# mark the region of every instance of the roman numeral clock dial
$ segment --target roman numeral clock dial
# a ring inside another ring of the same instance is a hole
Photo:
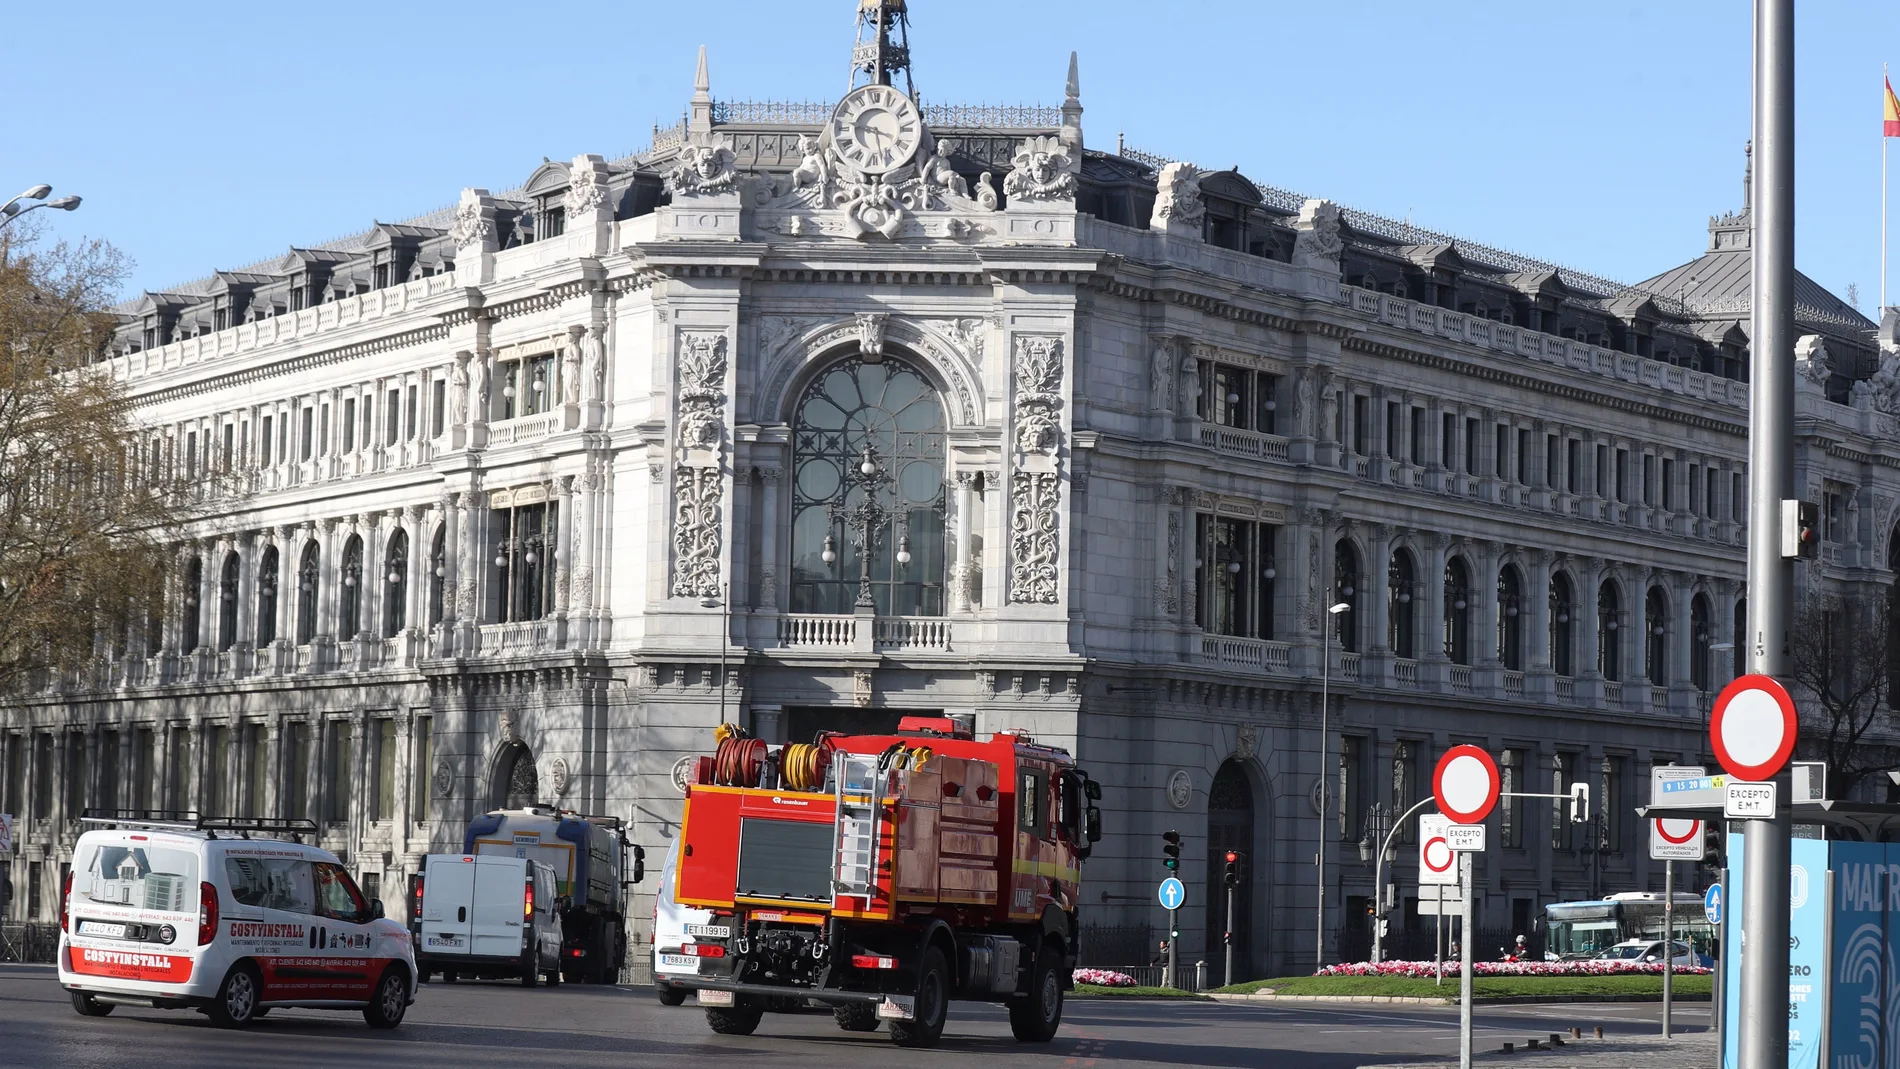
[[[889,86],[867,85],[852,91],[839,102],[830,123],[830,132],[839,157],[858,170],[867,174],[884,174],[899,168],[911,160],[920,145],[923,126],[916,105],[908,96]]]

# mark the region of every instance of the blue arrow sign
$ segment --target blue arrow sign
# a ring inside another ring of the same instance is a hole
[[[1171,910],[1178,909],[1183,903],[1185,899],[1185,888],[1181,881],[1174,877],[1169,877],[1159,885],[1158,896],[1160,903],[1166,908]]]
[[[1721,884],[1717,883],[1711,885],[1705,893],[1704,901],[1705,911],[1708,921],[1713,925],[1721,925],[1724,907],[1724,892]]]

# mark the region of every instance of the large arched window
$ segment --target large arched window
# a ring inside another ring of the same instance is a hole
[[[1358,552],[1350,539],[1340,539],[1335,546],[1335,594],[1338,600],[1334,604],[1343,603],[1351,607],[1334,615],[1337,642],[1341,651],[1354,652],[1359,651],[1357,607],[1362,585]]]
[[[1710,691],[1713,676],[1710,649],[1712,638],[1710,625],[1711,615],[1710,603],[1705,595],[1697,594],[1691,602],[1691,619],[1693,650],[1692,659],[1692,681],[1697,690]]]
[[[1655,685],[1668,685],[1667,640],[1669,629],[1669,608],[1667,599],[1661,588],[1652,586],[1646,595],[1644,616],[1646,629],[1645,642],[1645,674],[1649,682]]]
[[[1470,609],[1471,588],[1468,570],[1462,558],[1454,557],[1447,564],[1444,577],[1444,654],[1454,663],[1468,666],[1471,662]]]
[[[1522,578],[1516,566],[1507,564],[1499,573],[1497,583],[1497,655],[1504,669],[1522,672],[1524,660],[1522,617]]]
[[[1598,671],[1605,680],[1621,681],[1621,662],[1619,642],[1621,607],[1621,601],[1618,589],[1613,580],[1605,580],[1599,589],[1598,604]]]
[[[363,543],[360,535],[351,535],[343,549],[338,619],[338,638],[345,641],[354,639],[361,629],[363,596],[362,587]]]
[[[184,575],[184,586],[182,602],[182,623],[180,652],[189,653],[197,649],[200,644],[200,599],[203,583],[203,566],[201,558],[193,557],[187,564]]]
[[[1401,548],[1393,553],[1388,571],[1389,601],[1389,642],[1395,656],[1408,659],[1417,658],[1415,615],[1415,594],[1417,590],[1417,571],[1413,556],[1409,550]]]
[[[308,542],[300,560],[298,574],[298,608],[296,641],[298,645],[306,645],[312,641],[316,634],[318,598],[320,583],[320,553],[316,542]]]
[[[383,637],[393,637],[407,625],[406,605],[409,580],[408,539],[406,531],[398,529],[391,535],[386,548],[384,586]]]
[[[279,553],[275,545],[265,547],[260,557],[258,576],[258,598],[256,628],[256,644],[261,649],[276,639],[276,619],[278,604],[279,568]]]
[[[880,615],[941,615],[943,611],[946,428],[942,404],[934,387],[914,366],[892,356],[873,363],[854,356],[831,367],[808,386],[800,401],[793,434],[794,496],[792,538],[792,611],[843,614],[860,605],[873,606]]]
[[[1577,610],[1577,594],[1570,584],[1570,577],[1560,571],[1550,577],[1550,670],[1561,676],[1572,676],[1578,674],[1574,646],[1576,631],[1574,617]]]
[[[238,554],[234,551],[225,555],[220,578],[219,605],[218,650],[222,652],[230,650],[238,640],[238,606],[240,567]]]

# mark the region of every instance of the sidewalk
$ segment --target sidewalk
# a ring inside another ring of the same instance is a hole
[[[1716,1036],[1712,1031],[1679,1036],[1666,1042],[1659,1037],[1622,1037],[1606,1039],[1565,1039],[1565,1045],[1554,1049],[1526,1050],[1523,1041],[1518,1041],[1515,1053],[1505,1054],[1493,1048],[1474,1052],[1474,1062],[1498,1069],[1523,1065],[1529,1069],[1711,1069],[1717,1069]],[[1361,1069],[1440,1069],[1458,1064],[1455,1057],[1446,1061],[1370,1066]],[[1549,1042],[1547,1036],[1526,1031],[1524,1040],[1537,1039],[1542,1044]]]

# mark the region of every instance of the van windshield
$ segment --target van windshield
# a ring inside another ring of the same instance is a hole
[[[73,895],[95,903],[166,912],[184,912],[195,907],[199,872],[196,851],[158,845],[131,843],[108,843],[83,846],[73,864]]]

